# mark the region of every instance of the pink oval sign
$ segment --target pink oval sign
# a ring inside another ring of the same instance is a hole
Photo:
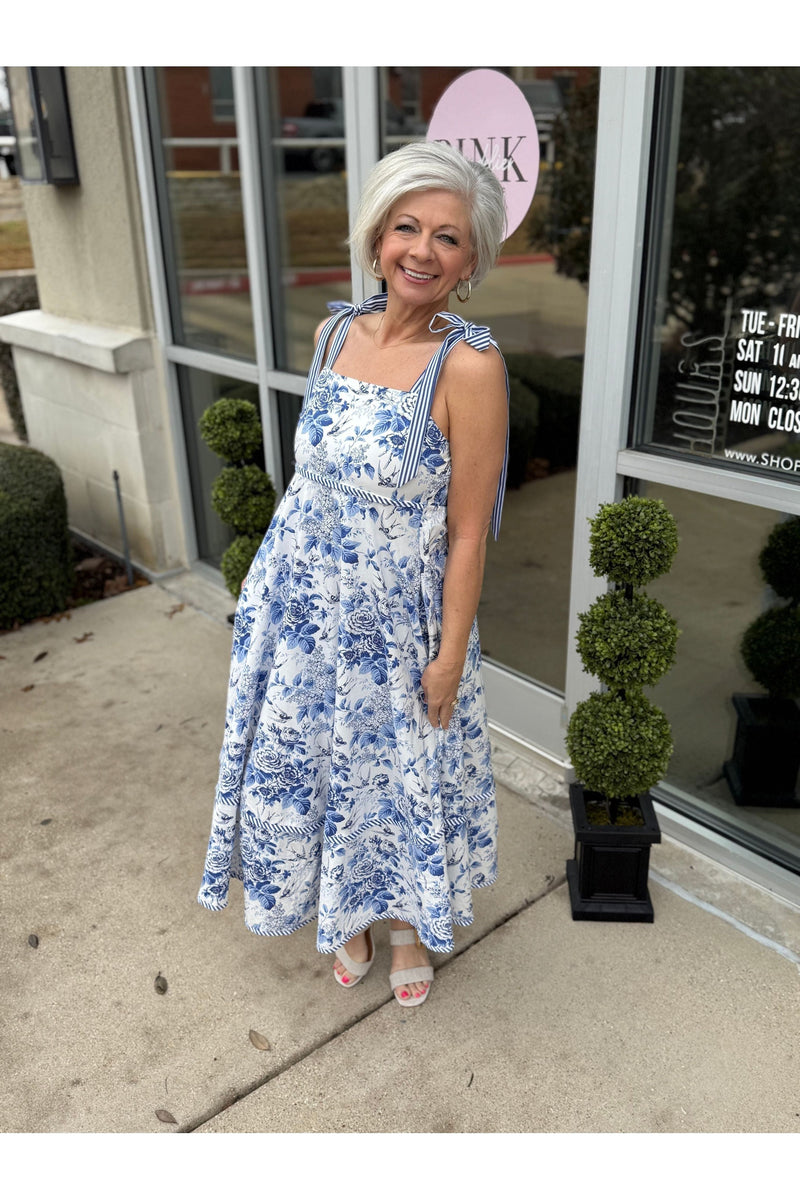
[[[538,132],[531,107],[519,87],[506,75],[492,69],[477,69],[465,73],[452,82],[441,96],[432,115],[426,140],[445,142],[472,160],[481,161],[490,167],[503,186],[507,210],[506,238],[519,226],[529,209],[537,183],[540,157]]]

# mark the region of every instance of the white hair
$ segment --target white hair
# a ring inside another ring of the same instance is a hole
[[[388,154],[375,165],[365,183],[358,210],[348,241],[361,268],[371,274],[378,238],[382,235],[390,211],[401,198],[409,193],[435,189],[453,192],[463,201],[469,215],[472,247],[476,256],[476,266],[470,278],[473,285],[478,284],[495,263],[505,235],[506,213],[503,189],[492,171],[484,164],[471,161],[445,143],[419,142],[406,145]]]

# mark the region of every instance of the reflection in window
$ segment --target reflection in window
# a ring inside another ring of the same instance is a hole
[[[211,67],[209,70],[212,95],[212,108],[214,120],[220,122],[233,122],[235,118],[232,69],[228,67]]]
[[[346,241],[348,230],[344,112],[341,68],[277,67],[260,70],[256,75],[264,175],[265,215],[276,365],[281,369],[306,373],[312,359],[314,329],[328,314],[327,301],[351,298],[350,256]]]
[[[507,69],[533,110],[540,142],[540,175],[529,213],[503,246],[499,263],[464,306],[453,300],[450,308],[469,319],[489,326],[506,358],[511,384],[511,413],[509,479],[500,541],[489,539],[484,587],[478,615],[485,656],[556,690],[564,690],[567,654],[569,591],[579,417],[586,325],[589,248],[593,190],[599,71],[595,68],[516,67]],[[382,67],[383,151],[423,136],[441,94],[465,69],[454,67]],[[556,71],[569,80],[572,88],[563,89]]]
[[[746,843],[757,838],[787,865],[800,870],[800,815],[796,790],[797,760],[788,794],[784,788],[781,804],[771,802],[761,789],[736,796],[735,772],[725,766],[742,756],[736,742],[751,737],[742,720],[743,698],[768,696],[744,664],[741,639],[760,614],[782,603],[766,585],[758,560],[770,534],[783,517],[772,510],[672,488],[642,484],[643,494],[662,499],[676,518],[681,543],[671,571],[648,586],[648,592],[663,602],[681,629],[675,665],[650,694],[671,721],[675,748],[666,780],[689,799],[688,811],[709,822],[722,821]],[[753,778],[753,754],[761,759],[754,771],[766,788],[779,752],[800,750],[797,705],[790,700],[788,707],[794,711],[794,728],[784,729],[785,713],[778,713],[776,730],[760,720],[753,748],[746,747],[745,771]]]
[[[238,141],[234,115],[231,68],[187,67],[156,68],[161,154],[159,176],[162,186],[163,217],[175,341],[193,347],[225,353],[251,360],[255,358],[254,339],[238,159]]]
[[[660,121],[651,206],[650,259],[647,276],[637,443],[689,457],[720,459],[731,467],[800,480],[800,199],[795,172],[800,146],[796,115],[800,97],[800,71],[796,68],[695,67],[661,72]]]
[[[247,400],[259,408],[258,385],[179,365],[178,370],[180,396],[199,556],[203,560],[218,568],[222,555],[235,537],[235,532],[223,524],[211,506],[211,490],[214,482],[226,464],[210,450],[200,436],[198,424],[205,410],[219,399],[225,397]],[[263,457],[257,463],[264,468]]]

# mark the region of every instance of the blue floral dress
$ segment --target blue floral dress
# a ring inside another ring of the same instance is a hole
[[[377,919],[394,917],[412,924],[429,950],[443,952],[453,949],[453,927],[473,922],[471,889],[491,885],[496,875],[496,813],[477,626],[473,625],[455,712],[447,730],[432,728],[425,713],[420,677],[439,646],[447,539],[446,508],[450,470],[449,443],[429,416],[433,388],[444,356],[462,336],[481,348],[491,343],[487,330],[445,313],[451,332],[414,389],[406,392],[344,377],[320,361],[331,329],[321,335],[295,440],[296,469],[249,571],[236,610],[226,719],[211,834],[198,902],[213,911],[226,907],[230,877],[243,881],[245,923],[258,935],[288,934],[317,919],[319,951],[333,952]],[[353,316],[385,306],[384,295],[356,307],[346,306],[328,324],[337,331],[327,361],[334,363]],[[419,442],[411,464],[408,447],[416,429]],[[497,533],[504,477],[493,522]]]

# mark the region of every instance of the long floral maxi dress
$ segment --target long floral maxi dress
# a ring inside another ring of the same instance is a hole
[[[237,605],[224,737],[208,852],[198,901],[212,911],[226,907],[230,877],[243,880],[245,924],[259,935],[289,934],[317,918],[319,951],[332,952],[380,917],[408,921],[432,952],[453,949],[453,926],[473,922],[471,889],[491,884],[496,876],[496,812],[477,626],[472,629],[456,708],[447,731],[431,727],[425,712],[420,676],[438,649],[447,544],[446,507],[450,469],[449,443],[429,416],[432,393],[444,356],[462,337],[481,350],[492,343],[487,329],[443,312],[450,331],[415,388],[406,392],[348,378],[321,364],[323,348],[334,330],[327,362],[334,364],[353,316],[385,307],[385,294],[355,306],[341,306],[320,337],[295,438],[296,470],[253,561]],[[504,469],[492,522],[496,536],[505,481]]]

